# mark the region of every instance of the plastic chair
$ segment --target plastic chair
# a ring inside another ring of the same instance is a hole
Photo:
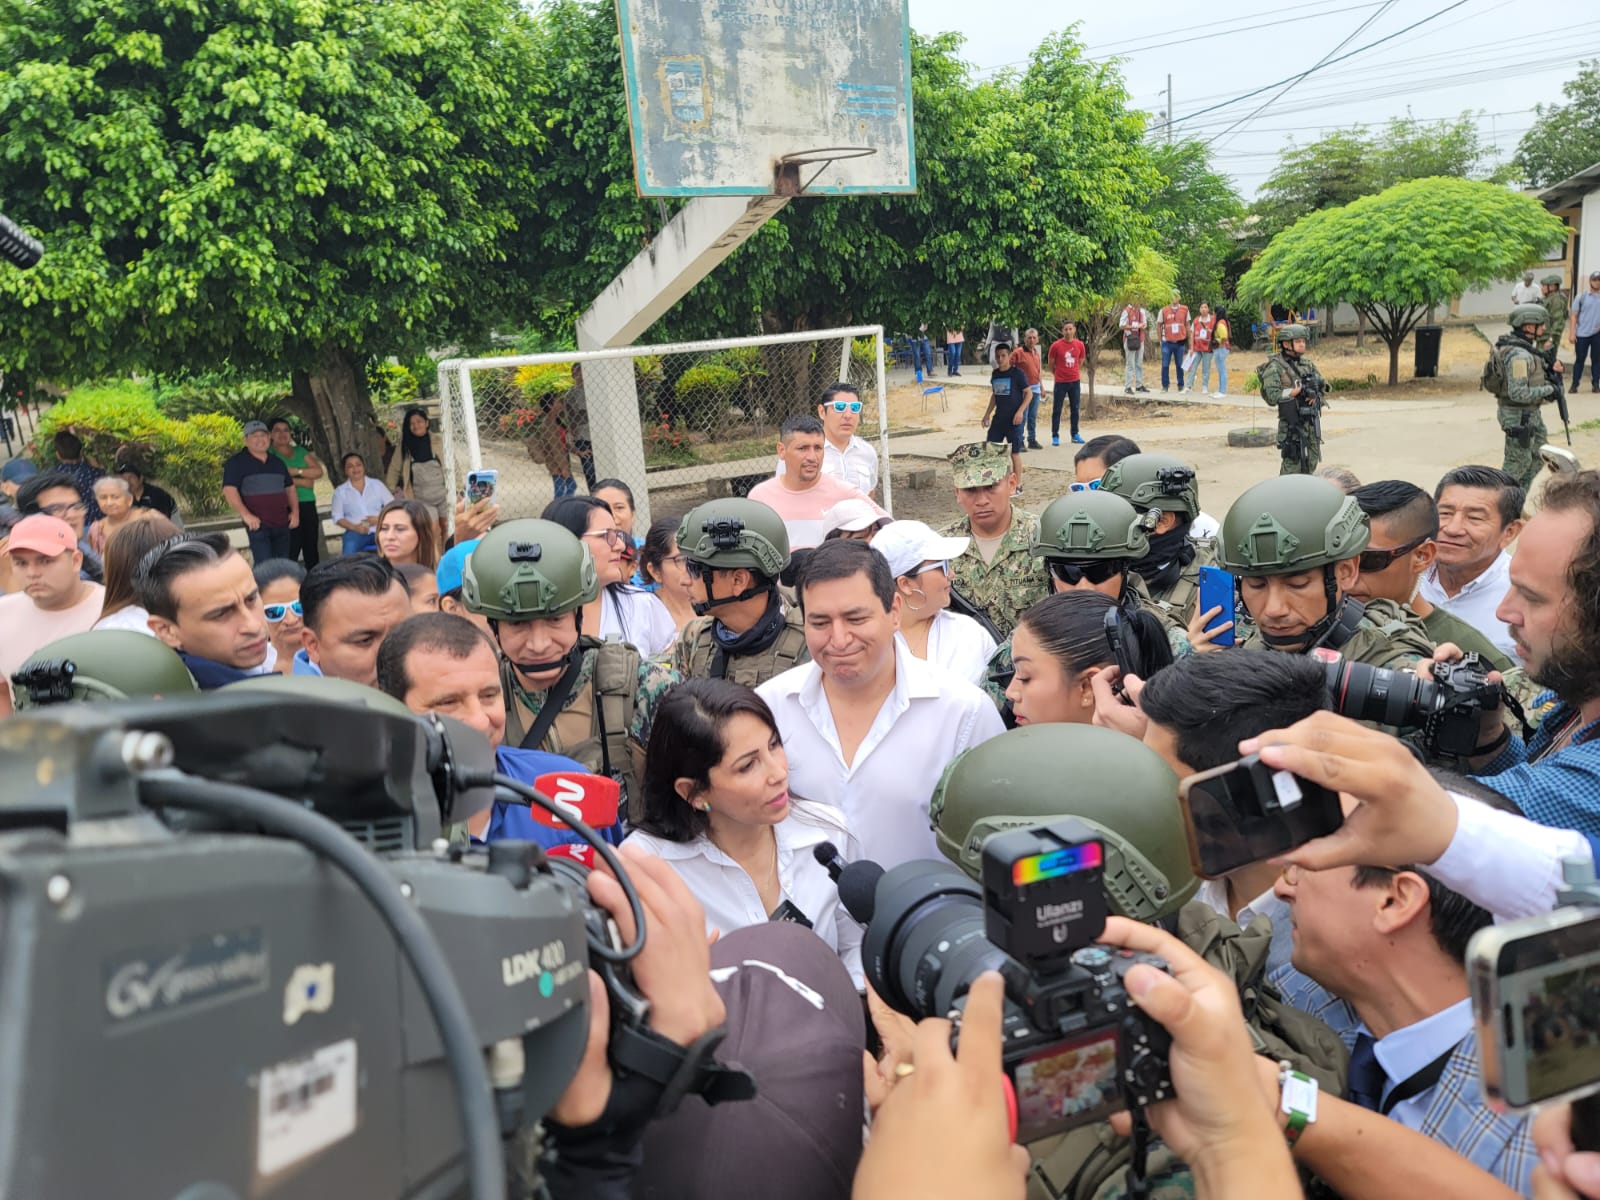
[[[948,402],[945,387],[942,383],[924,388],[922,392],[923,402],[923,415],[927,413],[929,397],[937,393],[941,403],[941,411],[948,412]]]

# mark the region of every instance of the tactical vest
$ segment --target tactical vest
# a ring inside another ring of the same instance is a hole
[[[595,774],[609,774],[623,784],[625,797],[638,797],[639,785],[634,772],[629,736],[637,701],[640,654],[631,644],[585,637],[579,641],[586,655],[592,655],[589,682],[571,696],[537,749],[573,758]],[[510,663],[501,662],[502,687],[508,699],[505,744],[517,747],[537,718],[522,700]]]
[[[1186,631],[1198,600],[1198,571],[1203,566],[1217,566],[1214,538],[1189,538],[1196,552],[1193,560],[1183,568],[1171,588],[1164,593],[1150,592],[1150,599],[1153,605],[1167,614],[1163,619],[1177,624]]]
[[[784,627],[772,645],[758,653],[746,655],[725,655],[724,679],[753,688],[794,666],[810,661],[802,620],[796,607],[786,606]],[[708,615],[694,620],[681,631],[675,654],[675,665],[684,678],[711,678],[718,655],[713,629],[714,618]]]
[[[1409,669],[1419,659],[1431,658],[1434,646],[1419,618],[1386,599],[1376,598],[1364,602],[1363,620],[1352,637],[1338,651],[1348,660],[1387,669]]]

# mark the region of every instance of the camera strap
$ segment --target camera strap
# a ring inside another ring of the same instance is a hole
[[[713,1028],[686,1048],[642,1025],[627,1023],[612,1027],[609,1058],[616,1071],[640,1076],[660,1086],[662,1090],[654,1112],[657,1118],[673,1113],[686,1094],[700,1095],[707,1104],[753,1099],[757,1090],[753,1077],[741,1067],[718,1062],[713,1056],[726,1035],[726,1027]]]
[[[1436,1085],[1442,1077],[1452,1056],[1461,1045],[1458,1043],[1405,1079],[1397,1083],[1384,1097],[1378,1110],[1381,1115],[1388,1116],[1400,1103],[1417,1096]]]

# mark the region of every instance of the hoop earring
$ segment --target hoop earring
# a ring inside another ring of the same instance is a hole
[[[917,587],[903,594],[905,606],[909,611],[918,612],[928,606],[925,604],[912,604],[909,597],[913,593],[922,595],[925,602],[928,597],[924,589]]]

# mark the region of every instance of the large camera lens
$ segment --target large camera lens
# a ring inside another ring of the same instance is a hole
[[[1347,717],[1397,728],[1418,728],[1440,708],[1440,694],[1435,684],[1408,672],[1384,669],[1339,658],[1326,663],[1328,689],[1334,710]]]
[[[1008,959],[985,935],[982,888],[952,865],[923,861],[900,865],[888,872],[878,884],[873,915],[865,933],[863,947],[864,972],[873,987],[891,1008],[916,1018],[946,1015],[976,977],[986,970],[999,970]]]

